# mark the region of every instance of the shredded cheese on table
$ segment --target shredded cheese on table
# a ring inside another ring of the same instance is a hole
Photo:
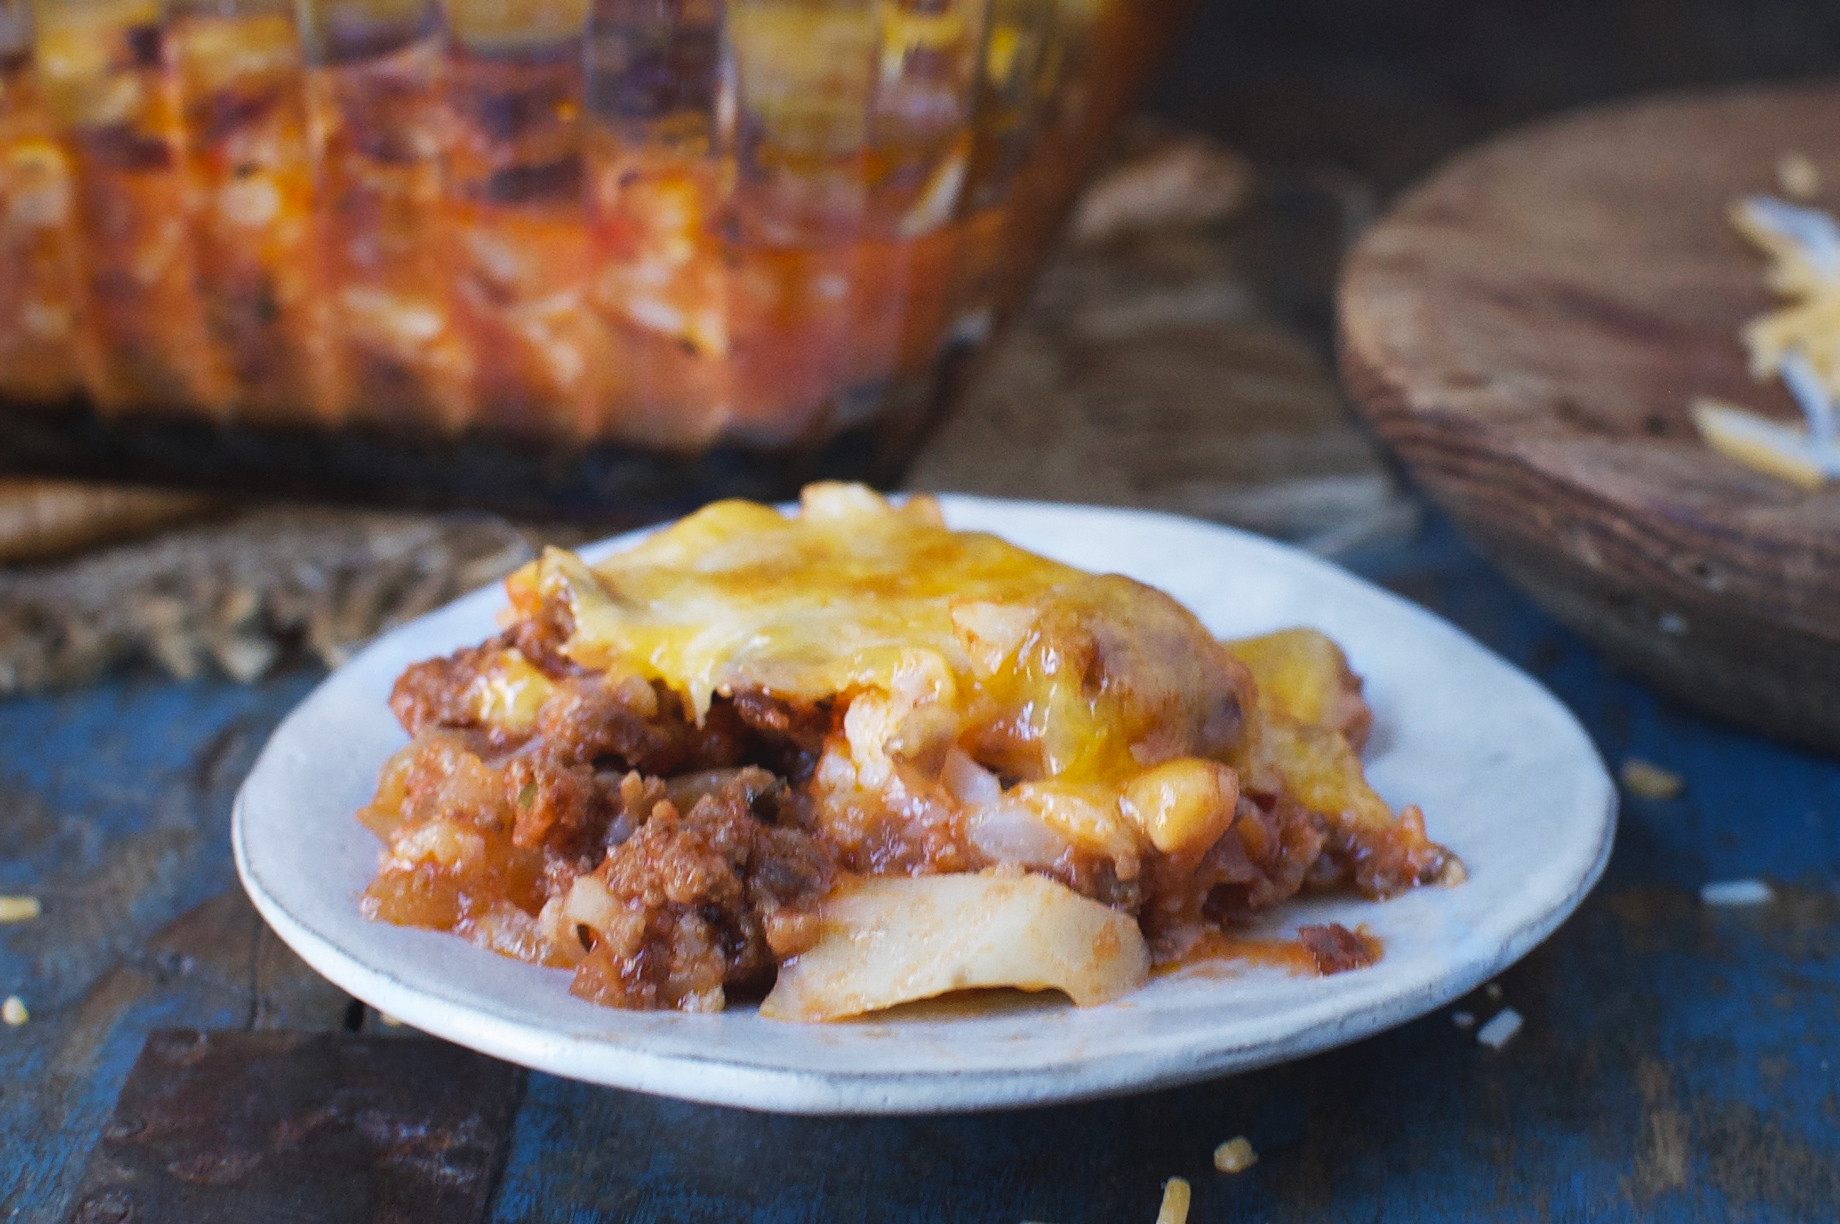
[[[1191,1194],[1190,1184],[1184,1178],[1172,1177],[1165,1184],[1163,1197],[1156,1224],[1186,1224],[1190,1208]]]
[[[1237,1174],[1245,1171],[1257,1163],[1259,1157],[1246,1136],[1238,1136],[1216,1147],[1213,1159],[1216,1170],[1222,1173]]]

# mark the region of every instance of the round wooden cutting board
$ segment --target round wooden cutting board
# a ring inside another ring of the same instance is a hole
[[[1750,379],[1738,328],[1773,304],[1763,285],[1764,259],[1730,229],[1727,210],[1742,195],[1776,192],[1776,164],[1791,150],[1812,158],[1825,186],[1814,205],[1840,211],[1840,83],[1673,98],[1607,107],[1513,133],[1460,157],[1407,197],[1363,239],[1347,264],[1339,300],[1343,373],[1368,420],[1485,553],[1554,614],[1624,663],[1703,709],[1806,744],[1840,752],[1840,484],[1809,492],[1742,467],[1706,447],[1690,422],[1689,402],[1706,395],[1799,420],[1785,391]]]

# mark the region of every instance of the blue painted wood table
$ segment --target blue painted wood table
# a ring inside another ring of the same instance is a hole
[[[1840,764],[1762,741],[1683,711],[1615,673],[1506,586],[1436,520],[1414,539],[1351,557],[1354,568],[1445,615],[1549,684],[1581,717],[1613,767],[1637,757],[1680,775],[1679,794],[1627,795],[1615,856],[1601,888],[1552,940],[1471,999],[1359,1044],[1284,1067],[1194,1087],[1066,1108],[920,1120],[792,1119],[687,1105],[531,1075],[509,1132],[509,1157],[488,1213],[494,1221],[1059,1221],[1069,1224],[1152,1220],[1164,1179],[1179,1174],[1194,1183],[1194,1221],[1833,1221],[1840,1210]],[[298,672],[256,686],[121,679],[65,696],[0,703],[0,891],[43,898],[41,918],[0,927],[0,990],[26,1001],[30,1022],[0,1030],[0,1220],[64,1220],[87,1156],[150,1029],[376,1029],[378,1019],[303,969],[263,928],[236,891],[226,840],[230,796],[265,735],[317,677]],[[1766,881],[1774,900],[1746,908],[1705,904],[1703,885],[1737,879]],[[1524,1028],[1499,1050],[1480,1043],[1472,1026],[1506,1007],[1524,1016]],[[1237,1176],[1213,1171],[1215,1145],[1244,1134],[1260,1160]]]

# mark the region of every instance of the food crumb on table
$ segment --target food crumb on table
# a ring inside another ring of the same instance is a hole
[[[1502,987],[1499,982],[1488,982],[1484,988],[1485,996],[1491,1001],[1498,1001],[1502,999],[1504,992]]]
[[[1660,800],[1672,799],[1680,795],[1684,789],[1684,781],[1679,775],[1644,759],[1631,757],[1624,762],[1619,772],[1620,779],[1625,790],[1638,798]]]
[[[1523,1027],[1523,1016],[1512,1007],[1504,1008],[1483,1025],[1477,1032],[1477,1041],[1493,1050],[1501,1050]]]
[[[1476,1017],[1473,1012],[1466,1010],[1459,1010],[1452,1013],[1451,1019],[1454,1025],[1461,1029],[1469,1029],[1474,1027],[1476,1023]]]
[[[1190,1208],[1191,1188],[1188,1181],[1179,1177],[1172,1177],[1165,1183],[1163,1197],[1155,1224],[1186,1224]]]
[[[1246,1171],[1258,1162],[1258,1155],[1248,1139],[1242,1135],[1221,1144],[1216,1148],[1213,1158],[1214,1167],[1221,1173],[1236,1174]]]
[[[1744,907],[1770,904],[1776,896],[1768,882],[1753,878],[1720,881],[1708,882],[1701,887],[1699,894],[1702,904],[1717,907]]]
[[[10,1027],[21,1027],[29,1021],[29,1012],[23,1000],[18,995],[10,995],[0,1005],[0,1020]]]
[[[0,923],[14,923],[35,920],[42,915],[42,907],[38,897],[26,895],[0,895]]]

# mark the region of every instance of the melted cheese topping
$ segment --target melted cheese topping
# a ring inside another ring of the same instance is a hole
[[[849,703],[845,726],[859,763],[880,753],[896,761],[940,762],[956,746],[987,767],[1022,780],[1098,786],[1113,796],[1148,768],[1182,757],[1220,758],[1235,746],[1251,691],[1246,672],[1190,613],[1165,594],[1120,576],[1091,574],[1039,557],[988,534],[950,531],[927,498],[895,507],[861,486],[821,485],[808,490],[796,518],[744,501],[718,503],[591,569],[569,553],[553,550],[510,582],[514,601],[526,615],[546,596],[566,600],[576,626],[565,650],[579,665],[644,676],[676,690],[700,719],[715,697],[758,692],[802,706]]]

